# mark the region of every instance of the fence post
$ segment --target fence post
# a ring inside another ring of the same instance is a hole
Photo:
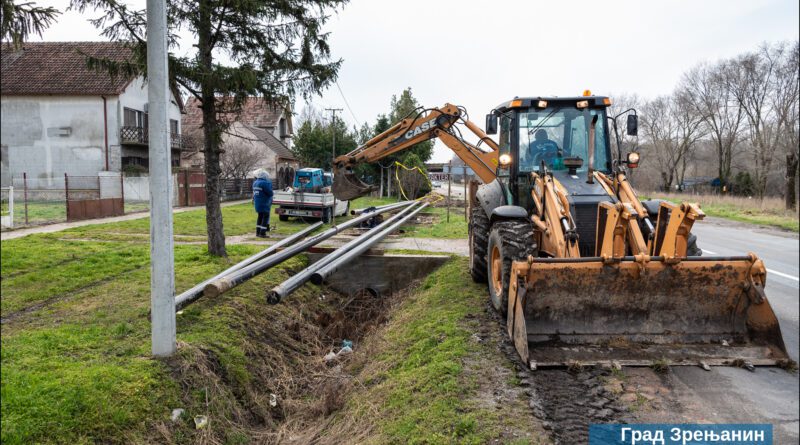
[[[124,178],[123,173],[121,170],[119,174],[120,176],[120,186],[121,204],[122,214],[125,215],[125,207],[124,182]]]
[[[12,186],[14,185],[8,187],[8,197],[9,219],[9,224],[12,229],[14,226],[14,187]],[[13,180],[12,183],[13,184]]]
[[[66,218],[68,222],[70,220],[69,209],[69,187],[68,176],[66,172],[64,173],[65,185],[65,198],[66,214]]]
[[[187,169],[185,170],[184,171],[184,199],[185,197],[184,204],[185,206],[189,206],[190,204],[189,175],[189,170]]]
[[[24,205],[25,225],[29,225],[28,208],[28,199],[27,190],[28,192],[27,183],[27,173],[23,171],[23,189]]]

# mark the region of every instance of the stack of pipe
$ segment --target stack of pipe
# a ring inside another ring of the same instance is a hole
[[[192,303],[202,296],[206,285],[244,267],[264,258],[281,248],[304,238],[309,234],[321,226],[323,222],[318,222],[278,242],[266,249],[240,262],[220,273],[198,284],[175,297],[175,310],[178,311]]]
[[[395,231],[408,220],[427,207],[428,203],[415,203],[399,213],[386,220],[363,235],[351,241],[274,288],[267,293],[267,303],[276,304],[295,290],[310,280],[317,285],[323,283],[324,279],[365,252],[391,233]]]
[[[279,252],[240,268],[222,276],[218,276],[207,282],[204,287],[204,296],[215,297],[231,289],[278,264],[310,248],[348,228],[358,225],[378,214],[407,207],[416,203],[412,201],[405,201],[399,203],[383,206],[373,211],[368,212],[329,229],[306,240],[293,245]]]

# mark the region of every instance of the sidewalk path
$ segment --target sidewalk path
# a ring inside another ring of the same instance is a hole
[[[134,213],[116,217],[103,218],[52,224],[32,227],[10,231],[0,233],[0,240],[4,241],[24,237],[31,234],[40,233],[49,233],[56,232],[76,227],[125,221],[146,218],[150,216],[150,211]],[[182,207],[173,209],[173,213],[179,213],[196,210],[204,209],[204,206],[195,206],[191,207]],[[250,202],[250,200],[239,200],[222,203],[221,206],[224,207]]]

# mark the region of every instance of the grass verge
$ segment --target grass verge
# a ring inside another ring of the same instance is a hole
[[[741,222],[774,227],[795,232],[800,231],[800,221],[797,211],[786,210],[783,201],[777,198],[766,198],[761,201],[745,197],[708,195],[670,194],[653,193],[650,198],[664,199],[674,203],[686,201],[699,203],[703,211],[710,216],[719,217]]]
[[[514,385],[513,365],[492,343],[475,341],[482,324],[485,330],[494,331],[499,327],[485,316],[486,296],[485,287],[472,283],[468,276],[466,259],[456,257],[426,278],[418,289],[411,293],[394,309],[388,324],[365,342],[362,359],[349,367],[356,370],[356,380],[362,383],[349,398],[342,411],[330,425],[327,433],[351,443],[464,443],[468,444],[489,443],[496,438],[502,443],[539,443],[543,440],[534,427],[535,422],[527,413],[527,404],[520,391],[510,393],[518,395],[495,406],[481,397],[481,386],[488,383],[492,387],[489,394],[503,392],[503,385]],[[504,369],[505,373],[499,376],[498,369]]]

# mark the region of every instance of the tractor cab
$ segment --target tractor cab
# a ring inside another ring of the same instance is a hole
[[[592,178],[592,172],[597,171],[608,174],[612,173],[612,158],[607,115],[607,110],[612,101],[606,97],[589,95],[576,97],[549,97],[517,98],[499,105],[487,118],[487,133],[499,133],[499,151],[497,175],[499,181],[504,187],[507,202],[524,208],[531,212],[534,206],[531,192],[534,182],[534,173],[546,171],[569,192],[568,197],[571,213],[574,217],[579,237],[581,255],[594,255],[597,207],[600,202],[613,200],[599,183]]]

